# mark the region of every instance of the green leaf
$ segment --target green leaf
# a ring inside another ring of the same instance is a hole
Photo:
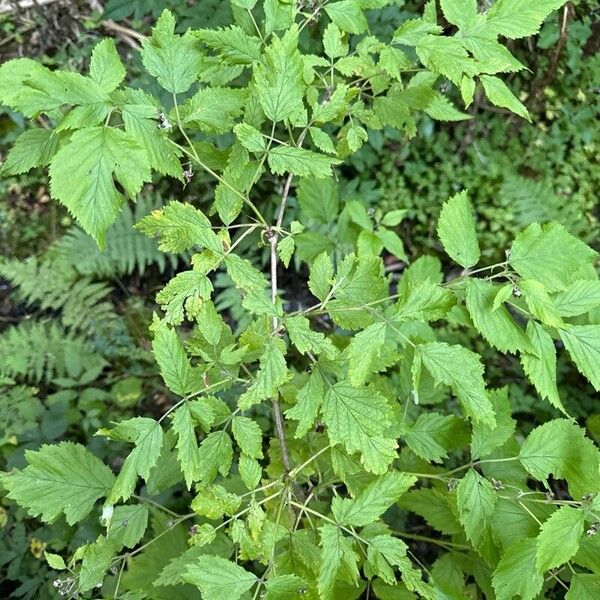
[[[444,318],[450,309],[454,306],[455,302],[453,294],[447,289],[426,279],[425,281],[418,281],[413,284],[409,284],[404,292],[399,299],[396,308],[396,315],[394,320],[399,320],[403,321],[412,320],[426,322],[438,320]]]
[[[533,223],[516,236],[511,248],[509,259],[509,263],[523,278],[534,279],[542,283],[549,292],[565,290],[575,279],[578,271],[597,257],[597,253],[583,242],[573,236],[561,225],[557,223],[549,223],[542,225],[538,223]]]
[[[119,129],[106,127],[90,127],[74,133],[68,143],[60,149],[54,157],[50,166],[51,192],[53,196],[65,205],[86,231],[102,246],[106,230],[116,219],[123,203],[123,195],[117,190],[113,177],[124,189],[127,194],[133,197],[141,190],[143,183],[150,180],[150,168],[146,154],[135,140]]]
[[[48,165],[58,150],[60,144],[64,137],[60,134],[50,129],[40,128],[35,128],[24,132],[17,138],[0,169],[0,174],[7,176],[25,173],[33,168]]]
[[[565,325],[546,289],[541,283],[535,280],[528,280],[524,279],[519,282],[518,287],[523,294],[530,312],[543,323],[550,326],[559,328]]]
[[[234,131],[237,137],[245,148],[251,152],[260,153],[264,152],[266,149],[266,144],[265,139],[259,130],[252,126],[246,123],[240,123],[234,127]]]
[[[540,324],[530,320],[527,325],[527,332],[533,351],[522,353],[520,359],[525,373],[532,383],[541,397],[547,400],[564,414],[567,414],[560,398],[556,382],[556,350],[552,338]]]
[[[487,526],[495,508],[497,498],[492,484],[472,468],[460,481],[456,490],[456,494],[459,516],[467,537],[475,547],[479,547],[483,540]]]
[[[311,374],[307,383],[298,391],[296,404],[285,412],[286,417],[299,421],[294,436],[297,440],[304,437],[313,426],[323,402],[325,394],[325,383],[323,378],[319,371],[315,370]]]
[[[134,548],[142,538],[147,528],[149,515],[148,506],[144,504],[117,506],[114,509],[107,528],[107,538],[111,542],[118,548]]]
[[[302,148],[291,146],[285,146],[281,145],[271,149],[268,154],[267,160],[272,172],[279,175],[287,173],[303,177],[326,178],[332,176],[332,166],[340,164],[340,160]]]
[[[600,305],[600,280],[576,280],[564,291],[556,294],[552,299],[555,306],[561,316],[566,317],[576,316],[584,314]]]
[[[231,65],[250,65],[261,60],[261,43],[260,39],[247,33],[240,27],[236,25],[232,25],[228,27],[217,29],[202,29],[194,31],[194,35],[211,49],[218,53],[219,59]]]
[[[277,247],[277,252],[280,259],[283,265],[287,268],[293,255],[295,248],[295,241],[293,235],[289,235],[279,240]]]
[[[337,496],[332,499],[332,512],[337,522],[343,525],[362,527],[375,521],[387,510],[405,493],[413,486],[417,479],[415,476],[397,472],[391,472],[377,478],[371,483],[354,498],[350,499]]]
[[[518,325],[505,307],[501,306],[493,307],[498,291],[498,287],[491,283],[478,279],[469,278],[466,282],[466,304],[471,318],[476,328],[491,345],[502,352],[532,351],[529,341],[522,328]]]
[[[259,484],[262,474],[262,469],[258,461],[243,454],[241,455],[239,462],[239,472],[243,482],[249,490],[254,490]]]
[[[577,552],[584,529],[585,516],[583,510],[569,506],[562,506],[557,510],[542,524],[537,540],[536,565],[541,573],[551,569],[557,568],[572,558]]]
[[[111,541],[104,537],[99,537],[94,543],[83,547],[84,553],[78,580],[79,588],[82,592],[88,591],[96,587],[101,585],[117,551],[117,547]]]
[[[541,591],[544,583],[544,577],[538,570],[536,566],[536,539],[521,539],[507,548],[497,565],[492,577],[492,584],[495,591],[497,600],[511,600],[517,595],[523,600],[534,600]]]
[[[338,353],[337,349],[329,338],[326,338],[323,333],[314,331],[310,328],[310,323],[308,319],[301,315],[286,318],[285,325],[291,341],[301,354],[305,355],[311,353],[318,356],[322,351],[331,359],[335,358]]]
[[[316,220],[324,224],[328,224],[338,216],[339,206],[339,195],[336,181],[332,178],[319,179],[313,178],[306,178],[301,180],[297,190],[298,201],[302,214],[307,218]]]
[[[342,570],[349,575],[354,582],[358,580],[357,558],[349,542],[338,528],[333,525],[327,524],[319,527],[321,551],[318,566],[319,570],[318,579],[318,589],[321,598],[331,598],[334,587],[339,578],[339,574]]]
[[[385,429],[390,425],[391,413],[390,407],[384,397],[373,391],[352,386],[349,382],[338,382],[329,388],[324,398],[323,417],[332,444],[343,444],[349,453],[360,452],[362,465],[369,471],[378,474],[384,473],[395,456],[396,441],[385,436]]]
[[[91,510],[98,499],[108,494],[115,479],[110,469],[81,445],[68,442],[63,442],[53,445],[44,445],[37,451],[26,450],[25,455],[27,466],[23,470],[2,474],[2,484],[8,492],[8,497],[25,509],[30,516],[40,518],[47,523],[54,522],[63,512],[68,523],[72,525],[82,520]]]
[[[298,29],[294,26],[287,31],[281,39],[274,35],[270,45],[265,51],[263,62],[254,67],[254,74],[259,101],[267,118],[274,122],[287,120],[298,123],[306,118],[303,100],[305,86],[303,78],[303,64],[302,57],[298,49]]]
[[[168,282],[166,286],[157,294],[156,300],[165,312],[165,321],[174,325],[181,324],[184,319],[185,311],[190,319],[197,316],[205,300],[210,300],[213,289],[211,281],[200,271],[193,270],[180,273]]]
[[[108,38],[103,40],[96,45],[93,50],[90,65],[90,77],[103,89],[107,92],[113,91],[121,84],[125,77],[126,73],[125,67],[122,63],[113,39]]]
[[[159,247],[162,251],[177,254],[199,246],[203,246],[219,255],[223,255],[223,249],[218,237],[212,230],[210,221],[203,213],[189,204],[176,201],[172,201],[160,210],[154,211],[137,223],[135,227],[149,237],[159,239]]]
[[[474,22],[477,17],[477,0],[441,0],[440,5],[446,19],[451,23],[463,29]]]
[[[465,268],[473,267],[479,260],[480,254],[474,219],[467,192],[463,191],[451,198],[443,205],[438,223],[437,232],[447,254],[459,264]]]
[[[331,59],[342,57],[347,55],[349,50],[348,45],[343,38],[343,34],[334,22],[328,24],[323,34],[323,47],[326,55]]]
[[[351,340],[345,352],[348,359],[348,374],[350,382],[355,386],[360,386],[364,384],[372,373],[380,369],[378,364],[381,352],[384,347],[387,327],[385,323],[379,322],[369,326],[364,330],[354,335]]]
[[[446,447],[451,441],[450,437],[454,429],[456,418],[451,415],[443,415],[433,412],[420,414],[417,419],[403,434],[404,440],[410,449],[418,456],[427,461],[436,462],[440,462],[448,456]]]
[[[596,391],[600,391],[600,325],[583,325],[579,326],[569,326],[568,328],[559,330],[560,337],[580,372],[588,379]]]
[[[570,493],[575,498],[580,498],[587,494],[596,492],[600,490],[600,482],[598,476],[598,470],[600,462],[600,452],[593,442],[585,436],[585,431],[572,422],[566,419],[554,419],[534,429],[529,435],[521,448],[519,456],[524,467],[537,481],[544,481],[552,474],[555,478],[567,480]]]
[[[600,575],[575,573],[572,578],[569,590],[565,596],[565,600],[589,600],[589,599],[600,595]]]
[[[461,526],[449,504],[449,498],[446,493],[436,489],[422,488],[413,490],[401,498],[400,502],[400,506],[424,518],[431,527],[447,535],[451,535],[463,532]]]
[[[108,504],[114,504],[121,499],[126,500],[131,497],[134,492],[138,475],[147,481],[160,456],[163,443],[163,431],[159,423],[153,419],[144,417],[135,417],[118,423],[111,429],[100,429],[97,434],[107,437],[112,440],[127,442],[135,444],[134,448],[125,459],[114,485],[107,500]]]
[[[487,75],[481,75],[480,79],[487,97],[490,102],[498,107],[505,108],[527,120],[531,121],[529,113],[527,109],[523,104],[513,93],[507,85],[498,77]]]
[[[232,419],[232,432],[235,439],[242,451],[251,458],[258,459],[263,457],[262,446],[262,432],[257,422],[249,418],[237,415]]]
[[[159,366],[162,377],[170,390],[182,397],[191,392],[197,391],[203,387],[200,373],[193,369],[176,332],[164,323],[160,323],[155,331],[152,347],[155,358]]]
[[[485,25],[486,30],[511,39],[517,39],[537,34],[544,20],[555,10],[563,6],[566,0],[537,0],[533,3],[528,0],[500,0],[494,2],[487,14]]]
[[[461,346],[443,343],[433,342],[417,346],[416,349],[424,365],[433,377],[436,385],[443,384],[449,385],[459,400],[466,414],[475,421],[494,426],[495,422],[495,413],[484,383],[483,376],[484,369],[478,355]]]
[[[175,34],[175,18],[169,10],[164,10],[152,31],[152,36],[143,40],[141,55],[144,66],[149,73],[156,78],[164,89],[174,94],[185,93],[198,78],[200,71],[202,55],[194,35],[188,31],[182,36]]]
[[[204,133],[216,135],[230,132],[234,128],[235,119],[241,115],[248,98],[247,89],[241,89],[221,87],[203,88],[190,98],[186,102],[179,110],[181,120],[184,125],[189,125]]]
[[[341,0],[325,5],[325,11],[334,24],[342,30],[352,34],[360,34],[365,32],[369,26],[366,18],[361,8],[360,0]]]
[[[63,558],[59,555],[47,552],[44,552],[44,556],[48,564],[52,569],[57,570],[65,570],[67,567],[65,563]]]
[[[191,489],[192,483],[200,478],[200,473],[201,469],[198,443],[191,411],[187,401],[173,413],[172,422],[172,428],[177,436],[177,458],[182,470],[188,490]]]
[[[279,389],[287,380],[288,376],[288,372],[286,360],[280,344],[274,343],[269,343],[260,359],[260,367],[250,388],[241,395],[238,399],[238,405],[243,411],[262,401],[269,398],[277,398],[279,393]]]
[[[419,58],[426,67],[433,72],[442,75],[452,81],[455,85],[460,86],[463,75],[473,75],[477,72],[475,60],[470,58],[467,52],[457,38],[453,37],[444,37],[433,35],[427,35],[419,40],[416,46],[416,51]]]
[[[310,269],[310,274],[308,284],[310,290],[319,300],[324,301],[331,289],[334,273],[332,264],[327,252],[321,252],[313,262]]]
[[[287,575],[280,575],[267,580],[265,584],[266,592],[263,600],[292,600],[306,593],[307,582],[297,575],[289,574]]]
[[[233,457],[233,451],[231,438],[227,432],[221,430],[210,433],[202,442],[199,449],[200,479],[203,483],[212,483],[219,472],[225,478],[229,473]]]
[[[240,566],[224,558],[207,555],[198,557],[187,569],[183,576],[184,581],[196,586],[201,592],[203,600],[222,600],[226,598],[232,600],[238,600],[258,582],[257,577]]]
[[[395,43],[410,46],[415,46],[430,34],[438,34],[442,32],[442,28],[436,24],[422,18],[416,19],[409,19],[402,23],[398,29],[394,33],[393,39]]]
[[[490,396],[496,415],[496,426],[494,427],[481,423],[474,423],[471,442],[471,453],[473,458],[482,458],[489,455],[496,449],[501,447],[508,441],[515,431],[516,425],[516,421],[511,418],[511,404],[508,395],[508,389],[506,387],[490,391]]]

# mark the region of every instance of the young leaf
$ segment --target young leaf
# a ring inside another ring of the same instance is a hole
[[[150,180],[150,168],[146,154],[135,140],[119,129],[107,127],[90,127],[74,133],[68,143],[60,149],[54,157],[49,169],[52,195],[65,205],[86,231],[103,247],[104,235],[109,226],[116,220],[124,200],[122,194],[117,190],[113,177],[124,189],[132,197],[140,191],[144,182]]]
[[[441,462],[443,458],[447,458],[447,446],[451,440],[449,439],[457,419],[451,415],[440,415],[439,413],[431,412],[421,414],[415,422],[406,431],[403,435],[404,440],[410,449],[418,456],[427,461],[436,462]]]
[[[467,192],[463,191],[449,199],[443,206],[441,211],[437,229],[438,235],[448,255],[459,264],[465,268],[469,268],[473,266],[479,261],[480,253],[474,219]]]
[[[308,284],[310,290],[319,300],[324,301],[330,290],[334,274],[331,260],[325,251],[317,256],[311,266]]]
[[[37,451],[26,450],[25,455],[27,466],[23,470],[2,474],[2,485],[8,492],[8,497],[27,510],[28,514],[49,523],[54,522],[63,512],[68,523],[72,525],[82,520],[92,509],[96,501],[109,493],[115,479],[110,469],[81,445],[67,442],[54,445],[44,445]]]
[[[258,582],[257,577],[240,566],[224,558],[208,555],[202,555],[191,564],[183,575],[183,580],[197,587],[201,591],[203,600],[221,600],[225,597],[231,600],[238,600]]]
[[[583,510],[569,506],[562,506],[557,510],[542,524],[537,540],[536,565],[541,573],[551,569],[557,568],[572,558],[576,553],[579,547],[579,543],[584,531],[584,522],[585,516]]]
[[[261,42],[259,38],[249,35],[240,27],[236,25],[232,25],[228,27],[220,29],[202,29],[194,31],[194,35],[207,46],[218,53],[220,59],[231,65],[250,65],[261,60]]]
[[[368,27],[368,23],[364,14],[361,8],[361,4],[359,0],[339,0],[335,2],[329,3],[325,6],[325,11],[335,25],[343,31],[353,34],[360,34],[366,31]]]

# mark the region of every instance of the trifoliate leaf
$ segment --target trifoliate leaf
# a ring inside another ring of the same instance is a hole
[[[483,380],[483,368],[478,355],[461,346],[442,343],[433,342],[427,344],[419,345],[416,349],[422,360],[424,365],[433,377],[436,385],[443,384],[449,385],[459,400],[466,414],[475,421],[487,424],[491,426],[495,426],[495,414]]]
[[[477,549],[483,540],[489,520],[494,511],[497,499],[493,486],[490,482],[473,469],[470,469],[460,481],[456,490],[456,494],[459,516],[467,537]]]
[[[467,192],[463,191],[449,199],[442,207],[438,223],[437,232],[447,254],[459,264],[465,268],[473,267],[479,260],[480,253],[474,219]]]
[[[201,591],[203,600],[222,600],[226,597],[231,600],[238,600],[258,582],[257,577],[240,566],[224,558],[210,555],[202,555],[194,563],[189,566],[183,576],[183,580],[197,587]]]
[[[109,493],[115,479],[110,469],[81,445],[67,442],[54,445],[44,445],[37,451],[26,450],[25,455],[27,466],[23,470],[7,473],[2,476],[2,484],[8,492],[8,497],[27,510],[28,514],[49,523],[54,522],[63,512],[68,523],[72,525],[82,520],[92,509],[96,501]]]
[[[342,443],[349,453],[360,452],[362,465],[368,470],[377,474],[384,473],[395,456],[396,440],[384,436],[385,428],[390,425],[391,412],[388,404],[384,397],[373,391],[352,386],[349,382],[338,382],[329,388],[325,396],[323,407],[323,417],[332,444]]]
[[[562,506],[557,510],[542,524],[537,540],[536,564],[540,572],[542,572],[559,567],[572,558],[577,552],[584,529],[585,516],[582,509],[569,506]]]
[[[497,600],[512,600],[516,595],[524,600],[534,600],[541,591],[544,583],[544,577],[538,570],[536,566],[536,539],[521,539],[507,548],[497,565],[492,577],[492,584],[495,591]]]
[[[532,351],[528,338],[523,330],[515,321],[506,308],[498,305],[494,310],[494,302],[499,288],[491,283],[478,279],[469,278],[466,282],[466,304],[473,323],[482,336],[494,347],[502,352]]]
[[[124,200],[123,195],[117,190],[113,178],[122,186],[127,194],[133,197],[141,190],[143,183],[150,180],[150,168],[146,154],[137,141],[119,129],[107,127],[90,127],[74,133],[68,143],[60,149],[54,157],[50,166],[51,190],[53,196],[65,205],[86,231],[102,246],[104,242],[104,235],[109,226],[116,220]]]
[[[578,369],[590,382],[596,391],[600,391],[600,325],[582,325],[580,326],[571,326],[567,328],[559,330],[560,337],[568,351],[571,358],[575,363]]]
[[[136,229],[150,237],[159,239],[159,248],[163,251],[177,254],[198,246],[203,246],[219,255],[223,254],[222,244],[217,236],[212,230],[210,221],[203,213],[189,204],[176,201],[172,201],[161,209],[154,211],[136,224]]]
[[[500,78],[489,75],[481,75],[480,79],[487,97],[490,102],[496,106],[507,109],[530,122],[531,120],[528,110],[518,98],[513,93],[507,85]]]
[[[107,503],[114,504],[121,499],[128,500],[134,492],[138,475],[148,482],[151,472],[160,457],[163,443],[163,431],[161,425],[153,419],[145,417],[134,417],[134,418],[119,422],[111,429],[100,429],[97,433],[112,440],[132,443],[136,445],[126,457],[108,498]]]
[[[263,457],[262,446],[262,432],[257,422],[250,418],[238,415],[233,418],[232,423],[232,432],[234,437],[242,452],[252,458],[257,459]]]
[[[549,292],[565,290],[575,279],[578,271],[596,258],[597,253],[583,242],[572,235],[560,224],[554,222],[545,224],[533,223],[516,236],[511,248],[509,259],[509,263],[523,278],[534,279],[542,283]]]
[[[600,490],[600,481],[598,477],[598,470],[600,462],[600,452],[593,442],[585,436],[585,431],[572,422],[566,419],[555,419],[535,428],[529,435],[521,448],[519,456],[522,464],[529,473],[539,481],[544,481],[551,475],[559,479],[566,479],[572,497],[577,498]]]
[[[343,525],[361,527],[375,521],[403,495],[418,479],[414,476],[396,472],[391,472],[377,478],[354,498],[346,498],[334,497],[332,504],[332,512],[337,522]]]
[[[556,351],[553,340],[543,327],[534,321],[529,321],[527,325],[527,332],[532,348],[532,352],[523,352],[520,358],[524,371],[542,398],[546,399],[556,408],[566,415],[565,409],[560,399],[556,381]]]
[[[186,32],[183,36],[175,34],[175,18],[169,10],[164,10],[152,31],[152,36],[143,40],[141,55],[145,68],[152,76],[156,77],[163,88],[174,94],[185,93],[198,78],[200,70],[202,56],[195,37],[190,31]]]
[[[340,160],[302,148],[291,146],[285,146],[281,145],[271,149],[268,154],[268,163],[273,173],[280,175],[287,173],[303,177],[326,178],[332,176],[332,166],[340,163]]]
[[[90,77],[103,89],[107,92],[111,92],[119,86],[125,77],[126,73],[125,67],[122,63],[113,39],[107,38],[98,43],[93,50],[90,65]]]

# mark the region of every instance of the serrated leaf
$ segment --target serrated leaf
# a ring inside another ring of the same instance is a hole
[[[515,431],[516,427],[516,422],[511,416],[511,404],[508,395],[508,389],[506,387],[490,391],[490,396],[496,415],[496,426],[494,427],[481,423],[474,423],[471,442],[471,453],[474,458],[482,458],[489,455],[496,449],[501,447],[508,441]]]
[[[443,206],[440,215],[437,228],[438,235],[447,254],[459,264],[465,268],[469,268],[473,266],[479,261],[480,253],[474,219],[467,192],[463,191],[449,199]]]
[[[103,40],[96,45],[93,50],[90,63],[90,77],[103,89],[109,93],[119,86],[125,77],[126,73],[125,67],[122,63],[113,39],[108,38]]]
[[[327,14],[334,24],[342,30],[352,34],[360,34],[366,31],[368,27],[368,22],[362,10],[359,0],[340,0],[335,2],[329,3],[324,7]]]
[[[456,421],[454,416],[450,415],[443,415],[433,412],[420,414],[417,419],[403,434],[404,440],[410,449],[418,456],[427,461],[434,462],[440,462],[448,456],[446,447],[449,442],[449,433],[452,431]]]
[[[483,368],[478,355],[461,346],[443,343],[434,342],[420,345],[416,348],[422,360],[424,365],[433,377],[436,385],[442,383],[450,386],[460,402],[466,414],[475,421],[487,424],[491,426],[495,426],[495,413],[483,380]]]
[[[481,75],[480,79],[487,97],[490,102],[498,107],[505,108],[531,122],[531,118],[527,109],[523,104],[513,93],[510,89],[500,78],[489,75]]]
[[[41,128],[35,128],[24,132],[16,139],[5,160],[0,169],[0,174],[5,175],[16,175],[28,172],[33,168],[48,165],[58,150],[60,144],[65,136],[49,129]]]
[[[596,391],[600,391],[600,325],[578,325],[559,330],[560,337],[568,351],[571,358],[575,363],[578,369],[590,382]]]
[[[141,189],[144,182],[150,180],[150,168],[146,154],[137,141],[119,129],[107,127],[90,127],[74,133],[68,143],[60,149],[54,157],[49,169],[52,195],[68,208],[84,229],[88,233],[102,246],[104,242],[104,235],[109,226],[115,221],[121,209],[124,199],[115,186],[115,180],[122,186],[128,195],[135,196]]]
[[[557,293],[552,299],[555,306],[561,316],[568,317],[581,315],[599,306],[600,306],[600,280],[577,280],[572,283],[562,292]]]
[[[401,295],[396,306],[396,311],[395,320],[413,320],[425,322],[433,321],[444,318],[450,309],[454,306],[455,302],[453,294],[447,289],[426,279],[407,286],[407,290]]]
[[[221,600],[225,597],[231,600],[238,600],[257,583],[258,579],[255,575],[247,571],[240,566],[224,558],[202,554],[194,563],[189,566],[183,576],[183,580],[197,587],[201,592],[204,600]]]
[[[251,152],[260,153],[264,152],[266,149],[266,142],[260,131],[254,127],[246,123],[241,123],[234,126],[234,131],[237,137],[245,148]]]
[[[349,382],[338,382],[329,388],[325,396],[322,410],[324,422],[327,426],[329,438],[333,444],[342,443],[349,453],[360,452],[362,465],[368,470],[377,474],[385,472],[395,455],[396,441],[384,435],[385,428],[390,425],[391,412],[388,404],[384,397],[373,391],[352,386]]]
[[[232,25],[225,28],[215,29],[202,29],[194,31],[196,37],[210,48],[218,53],[220,59],[231,65],[250,65],[261,60],[261,42],[259,38],[250,35],[240,27],[236,25]]]
[[[285,412],[286,417],[297,420],[298,424],[294,436],[297,439],[304,437],[315,423],[319,410],[323,402],[325,393],[325,383],[322,376],[319,371],[315,370],[311,374],[307,383],[298,391],[296,404]]]
[[[258,459],[263,457],[262,446],[262,432],[257,422],[247,417],[236,415],[232,421],[232,432],[235,439],[242,451],[251,458]]]
[[[196,316],[204,301],[210,299],[213,288],[212,284],[206,275],[199,271],[192,270],[180,273],[168,282],[166,286],[157,294],[156,300],[165,312],[165,320],[169,323],[175,325],[181,324],[184,319],[186,306],[189,318]]]
[[[597,253],[583,242],[572,235],[560,224],[552,222],[542,225],[534,223],[517,235],[512,245],[509,258],[509,263],[523,278],[534,279],[542,283],[549,292],[563,290],[574,281],[578,271],[597,257]]]
[[[598,476],[598,472],[600,461],[600,452],[593,442],[585,436],[585,431],[572,422],[566,419],[554,419],[534,429],[529,435],[521,448],[519,456],[521,462],[527,471],[539,481],[544,481],[551,475],[560,479],[566,479],[572,497],[577,498],[589,493],[594,493],[600,490],[600,482]]]
[[[375,521],[415,484],[417,477],[399,472],[391,472],[377,478],[371,483],[354,498],[346,498],[334,497],[332,503],[332,512],[337,522],[343,525],[361,527]]]
[[[63,512],[68,523],[72,525],[82,520],[91,510],[98,499],[108,494],[114,482],[115,478],[110,469],[81,445],[68,442],[62,442],[54,445],[44,445],[37,451],[26,450],[25,455],[27,465],[23,470],[2,474],[2,484],[8,492],[8,497],[27,510],[28,514],[49,523],[56,521]]]
[[[200,479],[203,483],[212,483],[219,472],[225,478],[229,473],[233,457],[233,451],[231,438],[227,432],[221,430],[210,433],[202,442],[199,449]]]
[[[200,469],[201,471],[199,448],[192,415],[187,402],[174,412],[172,419],[172,427],[177,436],[177,458],[182,470],[188,490],[191,489],[192,483],[200,478]]]
[[[246,89],[219,87],[208,87],[200,90],[185,102],[179,110],[180,116],[183,124],[196,128],[203,133],[215,135],[229,132],[234,128],[235,119],[241,115],[247,100],[248,94]]]
[[[569,590],[565,596],[565,600],[589,600],[589,599],[600,595],[600,575],[576,573],[571,580],[571,584]]]
[[[323,47],[326,55],[331,59],[339,58],[348,54],[348,44],[344,41],[342,33],[334,22],[328,24],[323,34]]]
[[[569,506],[562,506],[557,510],[542,524],[536,543],[536,565],[541,573],[551,569],[557,568],[572,558],[577,552],[584,529],[585,515],[581,509]]]
[[[511,39],[518,39],[536,34],[546,17],[563,5],[566,0],[537,0],[533,3],[528,0],[499,0],[490,7],[485,23],[486,30]]]
[[[464,527],[467,538],[477,547],[481,545],[489,519],[494,511],[497,499],[493,486],[490,482],[473,469],[470,469],[460,481],[456,490],[457,504],[461,523]]]
[[[311,354],[318,355],[323,352],[330,358],[335,358],[338,353],[337,349],[333,344],[331,340],[322,333],[311,329],[309,320],[305,317],[301,315],[297,315],[286,318],[285,325],[291,341],[301,354]]]
[[[148,506],[144,504],[116,506],[113,511],[110,521],[107,528],[107,539],[115,545],[117,549],[125,547],[130,548],[134,548],[143,537],[148,525],[148,517],[149,515]]]
[[[359,386],[363,385],[371,374],[377,370],[377,363],[381,352],[385,343],[387,327],[385,323],[379,322],[369,326],[364,330],[354,335],[346,349],[345,354],[348,359],[348,374],[350,382],[355,386]]]
[[[288,173],[303,177],[326,178],[332,176],[332,166],[340,163],[340,160],[302,148],[291,146],[285,146],[281,145],[271,149],[268,154],[267,160],[272,172],[276,174],[281,175]]]
[[[280,259],[283,265],[287,268],[293,255],[295,248],[295,241],[293,236],[289,235],[284,237],[278,242],[277,247],[277,252]]]
[[[239,472],[243,482],[249,490],[255,489],[259,484],[262,473],[262,469],[258,461],[243,454],[241,455],[239,462]]]
[[[358,581],[357,558],[349,542],[335,525],[326,524],[319,528],[321,550],[319,563],[318,584],[319,593],[321,598],[330,598],[339,574],[342,569],[349,574],[353,581]]]
[[[511,600],[517,595],[524,600],[534,600],[541,591],[544,583],[544,577],[539,572],[536,566],[536,539],[521,539],[508,547],[498,563],[492,577],[492,584],[495,591],[497,600]]]
[[[542,398],[546,399],[564,414],[567,414],[560,398],[556,381],[556,350],[552,338],[540,324],[530,320],[527,325],[527,332],[533,351],[522,353],[520,358],[524,371]]]
[[[321,252],[313,262],[310,269],[310,274],[308,284],[310,290],[319,300],[324,301],[331,289],[331,285],[334,275],[333,266],[327,252]]]
[[[143,39],[141,55],[143,63],[147,71],[156,78],[162,87],[173,94],[185,93],[198,78],[200,70],[202,56],[195,37],[190,31],[186,32],[183,36],[175,34],[175,18],[169,10],[164,10],[152,31],[151,37]]]

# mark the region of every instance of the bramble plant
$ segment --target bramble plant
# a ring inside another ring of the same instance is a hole
[[[501,77],[524,67],[499,40],[531,36],[564,0],[497,0],[480,12],[476,0],[444,0],[427,2],[420,17],[401,22],[390,41],[370,36],[365,12],[385,7],[389,0],[231,0],[234,25],[176,33],[173,14],[165,10],[140,50],[144,67],[172,100],[169,108],[148,92],[123,85],[126,72],[112,40],[101,41],[93,51],[88,75],[49,69],[30,59],[11,60],[0,67],[0,102],[30,118],[44,115],[44,127],[29,129],[17,139],[1,170],[12,175],[48,165],[52,194],[102,247],[127,198],[134,198],[155,173],[188,182],[199,169],[215,177],[214,203],[208,211],[174,200],[140,220],[135,227],[172,254],[191,253],[191,268],[176,275],[156,296],[152,350],[174,403],[157,419],[142,415],[101,428],[96,435],[133,447],[116,473],[80,443],[63,442],[27,452],[27,467],[2,475],[8,496],[33,517],[76,525],[92,514],[105,533],[64,556],[48,552],[47,563],[59,572],[54,585],[63,596],[129,599],[191,597],[227,599],[447,598],[534,599],[545,593],[574,600],[599,597],[600,452],[565,410],[556,385],[556,341],[596,390],[600,390],[600,324],[588,315],[600,305],[600,283],[593,265],[598,254],[556,223],[532,224],[515,236],[503,262],[484,266],[467,191],[452,196],[442,208],[436,232],[445,251],[458,267],[453,278],[443,276],[439,259],[426,255],[411,263],[396,282],[383,270],[382,252],[403,258],[402,242],[394,230],[403,217],[400,211],[374,217],[359,203],[348,203],[342,213],[353,251],[343,256],[322,251],[327,234],[313,229],[338,216],[334,174],[368,139],[369,131],[392,127],[414,137],[420,112],[440,121],[470,119],[446,95],[450,83],[468,108],[479,86],[492,104],[528,119],[528,112]],[[516,433],[508,388],[487,389],[480,355],[454,341],[442,327],[448,323],[463,328],[499,352],[516,355],[540,399],[564,414],[535,428],[525,439]],[[214,276],[224,270],[240,291],[247,324],[239,332],[212,303]],[[313,305],[292,311],[278,289],[282,270],[307,264]],[[400,508],[440,533],[437,538],[413,533],[392,515]],[[408,544],[430,543],[441,549],[432,567],[423,566]],[[267,250],[267,267],[235,252],[251,239]],[[188,499],[188,512],[175,512],[167,505],[174,491]],[[307,35],[320,38],[321,54],[304,53]],[[293,200],[306,222],[288,219],[286,209]],[[278,191],[277,207],[260,200],[265,189]],[[551,480],[565,480],[565,495],[553,496]]]

